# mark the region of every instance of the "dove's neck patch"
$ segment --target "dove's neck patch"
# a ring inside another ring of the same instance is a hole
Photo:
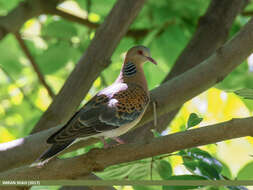
[[[135,64],[132,63],[132,62],[128,62],[124,64],[123,71],[123,75],[129,77],[127,76],[132,76],[136,74],[137,70]]]

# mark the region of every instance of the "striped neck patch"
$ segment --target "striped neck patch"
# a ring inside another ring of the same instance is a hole
[[[137,70],[135,64],[132,63],[132,62],[128,62],[124,64],[123,71],[123,75],[129,77],[127,76],[132,76],[136,74]]]

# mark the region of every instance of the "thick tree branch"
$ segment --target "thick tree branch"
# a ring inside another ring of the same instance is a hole
[[[157,101],[158,105],[157,110],[158,115],[160,115],[173,110],[183,103],[212,86],[221,80],[230,72],[240,64],[253,50],[253,43],[251,43],[253,39],[253,19],[251,19],[235,37],[220,48],[210,57],[199,65],[161,85],[155,89],[151,91],[152,98]],[[52,128],[52,129],[40,132],[22,139],[15,140],[8,143],[0,144],[0,171],[3,171],[7,169],[31,163],[47,148],[46,139],[59,128]],[[153,118],[152,107],[150,105],[142,120],[138,127],[150,121]],[[88,141],[80,143],[79,145],[73,145],[72,150],[77,146],[90,144],[96,142],[96,138]],[[209,138],[213,138],[211,134]],[[17,162],[17,157],[20,162]],[[14,158],[13,160],[9,158]]]
[[[97,30],[94,38],[83,56],[65,83],[63,87],[57,96],[34,128],[33,133],[41,130],[50,128],[66,121],[74,112],[77,108],[83,98],[90,88],[93,82],[98,76],[101,71],[110,64],[110,58],[113,52],[120,40],[124,35],[127,31],[128,28],[144,4],[145,0],[138,0],[140,1],[130,0],[127,1],[123,0],[119,0],[112,9],[109,15],[104,22]]]
[[[7,180],[28,180],[35,179],[33,180],[52,179],[73,179],[95,171],[101,171],[107,167],[113,165],[142,159],[154,156],[173,152],[184,149],[218,142],[230,139],[253,135],[253,118],[238,119],[234,119],[230,121],[218,124],[177,133],[158,138],[152,139],[146,142],[140,142],[122,145],[106,149],[94,149],[87,153],[87,154],[68,159],[56,159],[54,162],[50,162],[42,168],[26,167],[14,169],[0,174],[0,179]],[[57,172],[59,171],[69,171],[67,172]]]
[[[26,56],[30,62],[40,82],[46,89],[50,97],[53,99],[55,95],[53,91],[49,85],[47,83],[44,77],[44,76],[40,70],[34,59],[29,50],[24,41],[18,31],[16,34],[15,32],[15,36],[21,48]]]
[[[235,17],[240,13],[247,4],[249,0],[222,0],[224,1],[216,0],[212,0],[204,16],[202,16],[200,20],[196,31],[194,35],[191,40],[176,61],[170,72],[164,80],[163,83],[193,67],[199,64],[204,60],[209,57],[212,53],[224,43],[228,36],[230,27],[234,21]],[[139,139],[139,133],[142,139],[148,138],[152,138],[153,135],[150,129],[154,128],[153,122],[149,122],[144,126],[130,132],[123,136],[122,139],[128,142],[132,141],[137,138]],[[163,115],[158,118],[158,122],[157,129],[159,132],[163,131],[178,112],[181,107],[180,105],[177,109]]]

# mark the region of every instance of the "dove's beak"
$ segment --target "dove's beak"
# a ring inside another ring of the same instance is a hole
[[[146,56],[146,57],[148,60],[149,61],[156,65],[157,65],[157,63],[153,58]]]

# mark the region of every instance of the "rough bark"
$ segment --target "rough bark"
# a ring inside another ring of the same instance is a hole
[[[92,172],[103,171],[106,167],[117,164],[129,162],[163,154],[169,153],[188,148],[219,142],[225,140],[246,136],[253,135],[253,117],[242,119],[234,119],[230,121],[186,131],[172,134],[147,141],[142,141],[134,143],[122,145],[106,149],[93,149],[86,154],[68,159],[57,159],[52,162],[50,162],[42,168],[28,167],[17,168],[0,174],[0,179],[5,180],[30,180],[63,179],[75,179],[79,176],[85,176]],[[58,172],[60,171],[69,171],[67,172]]]

